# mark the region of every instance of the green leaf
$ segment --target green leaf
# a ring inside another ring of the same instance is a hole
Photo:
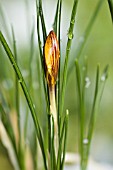
[[[93,103],[91,113],[89,124],[88,129],[88,137],[87,135],[88,143],[87,156],[87,160],[88,158],[90,145],[91,141],[94,128],[95,118],[97,111],[97,99],[99,88],[99,77],[100,71],[100,67],[98,64],[97,69],[96,78],[95,85],[95,89]]]
[[[66,151],[67,138],[68,126],[69,115],[69,111],[67,110],[66,109],[65,122],[65,127],[64,140],[63,149],[63,153],[61,154],[64,154],[60,156],[62,156],[61,166],[61,170],[63,170],[64,166],[65,159]]]
[[[42,0],[36,0],[37,13],[39,14],[41,21],[42,30],[43,34],[43,43],[45,44],[46,39],[47,35],[45,23],[43,11],[42,4]]]
[[[105,87],[106,81],[108,77],[109,69],[109,65],[106,65],[106,66],[103,71],[101,76],[100,81],[99,93],[98,97],[99,95],[98,100],[98,108],[103,94],[103,92]]]
[[[6,16],[1,3],[0,4],[0,14],[1,20],[0,18],[0,23],[4,26],[6,35],[9,41],[11,40],[9,28],[9,24],[8,26],[7,22],[8,24]]]
[[[81,37],[82,41],[79,41],[79,42],[75,51],[75,60],[76,58],[79,59],[80,58],[82,51],[85,45],[90,33],[96,19],[101,8],[104,1],[105,0],[100,0],[97,5],[93,14],[90,20],[88,25],[85,30],[82,36]],[[73,62],[74,64],[73,60],[72,63],[71,63],[69,68],[68,75],[69,76],[73,69],[74,65]]]
[[[14,152],[15,156],[17,162],[19,167],[21,168],[18,155],[18,151],[17,150],[15,137],[13,129],[9,116],[5,111],[1,103],[1,100],[0,102],[0,114],[1,120],[3,124],[7,134],[11,143],[13,147],[12,148]]]
[[[39,51],[41,64],[42,76],[43,81],[44,91],[47,107],[47,112],[49,115],[50,109],[49,98],[49,94],[46,81],[45,80],[45,71],[44,62],[44,58],[42,50],[42,44],[41,46],[42,42],[41,44],[40,32],[39,17],[39,12],[37,9],[37,31],[38,39]]]
[[[65,63],[64,62],[63,76],[62,87],[61,92],[62,90],[60,104],[60,110],[59,108],[60,112],[59,110],[60,115],[62,114],[63,110],[64,100],[65,92],[67,77],[68,63],[70,51],[73,37],[73,32],[75,20],[76,12],[78,1],[79,0],[74,0],[73,7],[72,11],[71,16],[70,24],[68,34],[68,38],[66,50]]]
[[[67,109],[66,112],[63,123],[62,128],[60,139],[60,143],[58,151],[57,164],[57,170],[60,170],[58,169],[63,170],[64,164],[65,159],[66,149],[67,136],[68,126],[69,112]]]
[[[79,116],[80,132],[79,131],[80,135],[79,134],[80,138],[79,137],[80,148],[81,161],[80,162],[81,166],[82,166],[83,158],[84,149],[83,147],[84,131],[84,124],[85,108],[85,100],[84,96],[85,92],[85,83],[84,85],[85,79],[85,73],[84,76],[81,72],[79,64],[77,58],[75,61],[76,74],[77,80],[78,91],[79,101]]]
[[[113,0],[108,0],[108,3],[111,16],[112,22],[113,24]]]
[[[18,124],[19,138],[19,144],[20,146],[21,136],[21,131],[20,128],[21,130],[20,119],[20,115],[19,100],[19,86],[18,79],[15,73],[15,96],[16,108],[17,114]],[[12,26],[12,30],[13,44],[13,48],[15,60],[17,63],[17,52],[16,43],[14,31],[13,27]]]
[[[36,130],[37,135],[41,149],[43,157],[45,168],[47,170],[46,158],[44,146],[42,134],[41,129],[39,124],[38,119],[36,115],[37,115],[35,109],[31,98],[26,85],[20,70],[17,64],[11,51],[1,31],[0,32],[0,40],[9,59],[14,69],[16,74],[17,74],[18,80],[21,86],[27,102],[33,119]]]
[[[58,0],[57,3],[56,14],[55,15],[53,27],[54,31],[56,33],[59,43],[59,47],[61,51],[60,42],[60,34],[61,20],[61,14],[62,4],[62,0]],[[59,107],[60,103],[60,94],[61,96],[60,87],[60,83],[61,77],[60,79],[61,75],[60,76],[61,72],[60,74],[61,70],[61,67],[60,69],[61,65],[61,54],[60,52],[59,67],[58,76],[58,80],[56,84],[56,90],[57,94],[56,92],[57,107],[58,113],[57,112],[58,116],[57,115],[58,119],[58,135],[60,139],[60,117],[59,113],[60,105]]]
[[[62,0],[58,0],[57,3],[56,13],[55,16],[53,25],[53,29],[57,36],[59,40],[60,43],[59,35],[61,33],[59,32],[60,28],[61,18],[61,10],[62,4]]]
[[[12,143],[15,149],[15,151],[17,151],[16,148],[16,143],[13,129],[11,123],[10,118],[9,120],[9,115],[7,114],[6,113],[1,103],[0,104],[0,113],[1,119],[3,124],[10,139],[10,140]]]

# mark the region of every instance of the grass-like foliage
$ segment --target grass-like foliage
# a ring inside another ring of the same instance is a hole
[[[95,87],[92,106],[90,116],[88,128],[87,132],[84,131],[85,127],[85,117],[86,113],[85,98],[85,89],[86,85],[87,69],[87,63],[86,59],[84,64],[85,70],[83,74],[82,69],[83,65],[79,64],[79,60],[81,56],[81,53],[85,45],[91,30],[100,10],[104,0],[99,0],[93,14],[87,27],[82,36],[84,41],[79,42],[77,47],[75,50],[75,61],[69,65],[69,60],[71,48],[72,43],[74,35],[74,27],[76,20],[76,15],[77,13],[79,0],[73,0],[73,5],[71,14],[69,27],[67,37],[67,44],[65,48],[65,61],[63,65],[63,72],[61,72],[61,62],[62,53],[59,59],[59,67],[56,85],[55,86],[55,92],[52,96],[55,102],[54,107],[56,107],[56,113],[57,121],[55,121],[53,112],[51,114],[51,107],[52,107],[50,90],[45,77],[44,52],[43,53],[42,43],[44,46],[47,38],[47,32],[45,22],[44,13],[42,5],[42,0],[36,0],[37,29],[37,33],[38,45],[39,56],[36,61],[37,61],[37,69],[38,73],[37,75],[40,86],[40,91],[38,95],[36,100],[42,101],[43,92],[46,105],[46,109],[41,109],[41,102],[38,106],[40,110],[34,107],[34,103],[36,103],[34,95],[33,83],[32,64],[34,53],[35,48],[34,43],[34,24],[31,31],[30,44],[30,49],[28,69],[29,73],[29,79],[27,84],[18,63],[18,55],[16,43],[16,39],[13,27],[12,28],[12,36],[7,29],[7,24],[4,13],[2,9],[0,10],[3,22],[6,28],[7,37],[13,37],[8,39],[13,42],[13,47],[12,51],[10,45],[1,30],[0,33],[0,41],[4,49],[14,71],[15,79],[15,87],[14,92],[15,96],[17,124],[18,134],[18,141],[16,137],[9,112],[8,103],[6,102],[0,88],[0,118],[7,135],[9,143],[11,144],[9,151],[13,152],[14,157],[11,159],[15,169],[18,170],[27,170],[26,165],[26,144],[27,134],[29,123],[29,110],[33,121],[34,129],[34,133],[30,136],[33,136],[33,142],[35,145],[33,148],[32,144],[29,146],[32,154],[33,169],[37,170],[41,169],[50,170],[63,170],[65,161],[68,124],[69,115],[69,111],[67,110],[63,114],[64,107],[65,89],[66,91],[67,78],[71,73],[72,68],[75,66],[76,70],[76,78],[78,90],[79,106],[80,132],[80,137],[79,142],[81,162],[80,161],[81,170],[86,170],[88,161],[90,148],[95,121],[103,91],[108,75],[108,66],[106,66],[101,76],[100,73],[100,66],[98,65],[97,67],[95,83]],[[56,34],[59,44],[59,50],[61,46],[60,42],[61,32],[61,24],[62,4],[62,0],[58,0],[57,2],[55,15],[53,23],[53,29]],[[29,109],[27,109],[24,124],[24,132],[22,131],[21,124],[21,110],[20,105],[21,93],[20,86],[25,97]],[[113,20],[113,5],[112,0],[108,0],[108,2],[112,20]],[[46,120],[46,130],[42,127],[41,119]],[[43,165],[40,165],[41,160],[43,160]],[[40,115],[39,111],[41,112],[45,114]],[[87,134],[86,138],[83,134]],[[57,132],[55,127],[58,127]],[[41,150],[41,156],[39,155]],[[81,59],[83,61],[85,60],[82,58]]]
[[[88,127],[88,131],[86,133],[85,130],[85,117],[87,113],[87,110],[85,104],[85,89],[90,85],[90,81],[87,75],[87,64],[84,65],[84,74],[82,71],[79,64],[77,58],[75,63],[76,71],[77,82],[78,90],[79,105],[79,109],[80,129],[80,140],[79,138],[80,143],[80,147],[81,163],[81,169],[86,170],[87,166],[91,141],[94,128],[95,121],[96,119],[96,115],[98,112],[99,106],[101,99],[103,91],[106,81],[108,77],[108,64],[103,71],[102,75],[100,77],[100,68],[98,64],[97,68],[95,84],[95,87],[93,101],[91,110],[89,123]],[[86,136],[84,135],[87,134]]]
[[[112,21],[113,23],[113,1],[112,0],[108,0],[109,8],[111,16]]]

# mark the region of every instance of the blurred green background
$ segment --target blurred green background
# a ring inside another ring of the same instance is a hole
[[[113,27],[108,6],[107,1],[105,0],[97,18],[94,24],[84,48],[82,52],[81,57],[88,56],[88,73],[91,83],[90,87],[87,90],[86,104],[89,110],[92,103],[92,97],[94,89],[95,76],[97,63],[101,63],[100,64],[101,71],[107,63],[110,67],[109,72],[109,77],[107,81],[97,117],[91,150],[91,155],[95,160],[113,164]],[[24,76],[27,76],[27,70],[29,51],[29,39],[33,23],[36,23],[35,10],[35,1],[25,0],[0,0],[0,4],[5,12],[7,24],[4,24],[2,16],[0,16],[0,28],[6,36],[12,48],[11,37],[8,36],[7,31],[11,32],[11,24],[13,25],[15,32],[17,43],[18,50],[19,62],[20,67],[23,71]],[[74,152],[78,150],[78,126],[77,95],[76,78],[75,69],[72,69],[67,85],[66,89],[65,102],[65,109],[69,109],[70,114],[69,125],[68,142],[67,151]],[[87,26],[96,6],[98,0],[79,0],[76,19],[74,32],[74,36],[70,58],[70,62],[74,61],[75,51],[77,44],[81,39],[82,34]],[[0,91],[2,88],[4,94],[7,98],[9,105],[14,106],[14,85],[13,81],[14,77],[14,73],[6,55],[2,49],[0,44]],[[62,61],[64,61],[66,41],[67,39],[67,34],[73,1],[74,0],[64,0],[63,3],[62,15],[61,28],[61,53]],[[50,0],[43,0],[43,5],[47,28],[48,33],[52,28],[53,20],[55,12],[56,1]],[[0,169],[4,170],[8,169],[12,169],[11,163],[8,158],[8,154],[2,144],[0,142]],[[37,49],[37,42],[36,27],[35,30],[35,46]],[[87,120],[89,115],[88,113],[86,118]]]

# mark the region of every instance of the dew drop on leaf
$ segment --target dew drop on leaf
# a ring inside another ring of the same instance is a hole
[[[84,139],[83,140],[83,144],[88,144],[88,142],[89,142],[87,138],[86,138]]]
[[[89,88],[89,87],[91,83],[89,77],[86,77],[85,80],[85,88]]]

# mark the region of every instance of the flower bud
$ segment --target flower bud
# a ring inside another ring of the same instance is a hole
[[[47,81],[49,87],[53,87],[55,85],[57,77],[59,65],[59,56],[60,58],[59,44],[56,36],[54,32],[55,31],[50,31],[49,35],[47,37],[44,48],[44,55],[45,69],[45,73]]]

